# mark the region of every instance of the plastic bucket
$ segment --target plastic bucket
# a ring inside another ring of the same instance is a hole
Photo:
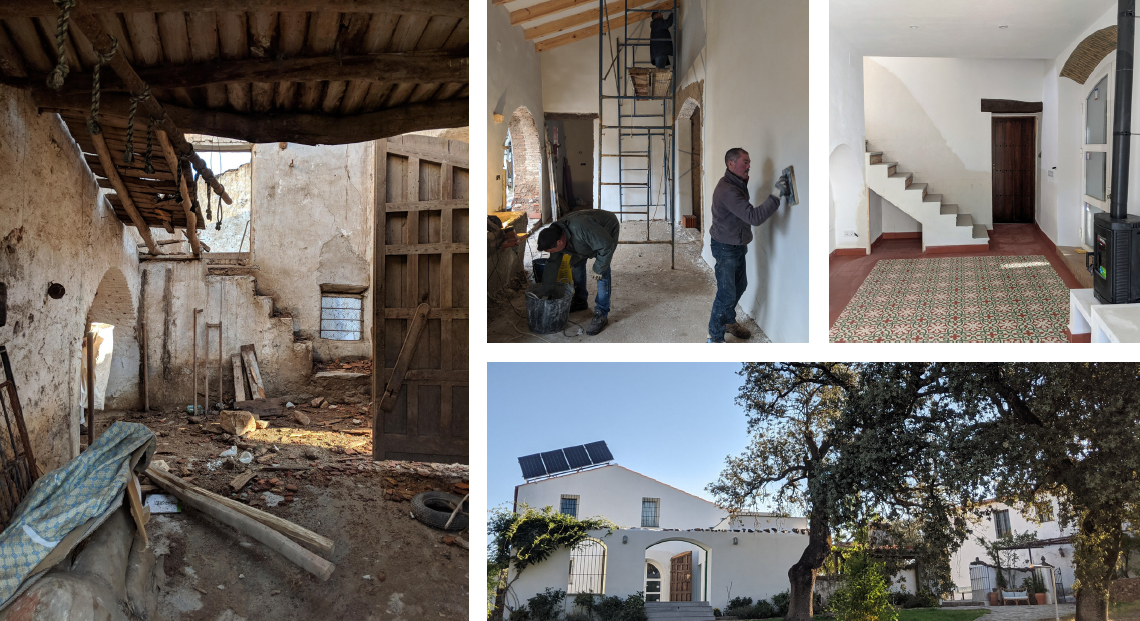
[[[532,265],[534,280],[537,283],[542,283],[545,269],[548,259],[546,258],[541,258],[532,260]]]
[[[537,297],[542,286],[536,283],[528,287],[526,298],[528,326],[531,332],[538,334],[547,334],[557,332],[563,329],[568,320],[570,304],[573,296],[573,288],[559,282],[555,286],[555,298],[548,301]]]

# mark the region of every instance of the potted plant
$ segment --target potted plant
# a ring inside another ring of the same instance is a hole
[[[1032,604],[1043,605],[1046,603],[1046,598],[1044,581],[1037,571],[1033,571],[1022,583],[1022,587],[1029,595]]]

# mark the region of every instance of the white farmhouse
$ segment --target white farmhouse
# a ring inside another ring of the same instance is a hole
[[[576,593],[587,592],[624,597],[639,591],[644,592],[647,602],[702,602],[711,615],[711,607],[724,608],[731,597],[742,596],[763,600],[789,588],[787,573],[807,545],[807,518],[785,517],[763,513],[733,514],[713,503],[612,462],[608,450],[604,451],[605,460],[592,460],[584,466],[572,459],[560,461],[560,452],[570,459],[572,450],[581,446],[520,458],[526,483],[515,487],[515,506],[550,507],[578,518],[604,516],[619,527],[607,536],[604,530],[571,550],[561,549],[541,563],[528,567],[513,587],[510,601],[521,603],[548,587],[566,590],[570,601]],[[579,464],[579,468],[549,471],[536,457],[548,463]]]

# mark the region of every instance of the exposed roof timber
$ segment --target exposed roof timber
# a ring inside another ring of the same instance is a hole
[[[356,13],[422,14],[432,16],[467,17],[469,10],[468,0],[91,0],[84,3],[87,11],[94,14],[105,13],[142,13],[226,11],[233,12],[310,12],[320,11]],[[6,0],[0,4],[0,19],[19,17],[56,16],[57,9],[51,0]]]
[[[579,25],[599,21],[599,9],[592,9],[535,26],[524,31],[525,39],[530,40],[535,39]],[[626,0],[616,0],[606,5],[608,15],[617,15],[624,12]],[[629,7],[634,8],[647,4],[654,0],[629,0]]]
[[[492,0],[492,5],[502,5],[513,1],[515,0]]]
[[[597,2],[597,0],[549,0],[532,6],[516,10],[510,13],[510,24],[513,26],[545,17],[572,8]]]
[[[346,117],[301,113],[264,113],[254,116],[235,113],[187,108],[167,104],[165,108],[169,118],[189,132],[236,139],[254,143],[289,142],[309,145],[358,143],[423,130],[469,126],[469,100],[464,98],[433,102],[421,103]],[[61,96],[41,91],[33,92],[36,103],[42,110],[55,111],[89,110],[91,97],[84,95]],[[121,94],[103,94],[100,108],[101,115],[128,118],[129,97]]]
[[[599,26],[594,25],[551,38],[538,41],[534,44],[537,52],[542,52],[599,35]],[[651,12],[638,12],[629,16],[628,21],[623,14],[610,19],[607,25],[607,32],[613,29],[618,28],[647,19],[651,16]],[[666,0],[650,7],[651,10],[670,9],[673,5],[673,0]]]
[[[196,230],[197,226],[196,217],[192,209],[186,180],[188,176],[184,167],[182,176],[179,180],[179,193],[182,198],[182,204],[187,224],[185,233],[191,247],[192,252],[196,257],[202,253]],[[177,166],[184,165],[178,159],[173,147],[164,131],[157,129],[156,134],[160,144],[163,155],[172,170]]]
[[[157,67],[135,70],[139,77],[153,88],[187,88],[227,83],[264,82],[301,82],[335,80],[355,80],[379,82],[469,83],[469,58],[435,53],[406,52],[337,57],[331,56],[280,59],[256,58],[223,61],[219,59],[200,63]],[[65,94],[90,93],[92,79],[89,73],[70,75],[61,92]],[[26,78],[0,78],[0,82],[22,88],[45,88],[46,74]],[[123,88],[122,81],[105,79],[101,83],[104,93]]]
[[[150,234],[149,228],[133,202],[129,191],[118,174],[114,160],[100,132],[90,135],[107,178],[111,183],[118,197],[147,247],[153,255],[163,254]]]

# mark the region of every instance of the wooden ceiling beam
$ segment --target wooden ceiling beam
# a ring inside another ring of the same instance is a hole
[[[359,143],[421,130],[469,126],[469,98],[412,104],[375,112],[346,116],[303,113],[276,113],[248,114],[187,108],[171,105],[164,106],[168,117],[188,132],[241,140],[252,143],[290,142],[307,145]],[[41,110],[60,112],[90,109],[90,97],[85,95],[61,96],[42,91],[35,91],[32,96]],[[129,109],[129,97],[124,94],[103,94],[100,110],[102,115],[125,118]]]
[[[136,70],[137,75],[153,89],[188,88],[227,83],[270,82],[311,82],[331,80],[357,80],[377,82],[466,83],[469,78],[469,58],[431,53],[407,52],[338,57],[332,56],[281,59],[257,58],[234,60],[212,60],[207,62],[179,65],[168,65]],[[89,73],[70,75],[59,93],[64,94],[90,93],[92,79]],[[0,78],[0,82],[20,88],[45,88],[46,73],[27,78]],[[104,79],[101,85],[105,92],[123,89],[122,81]]]
[[[127,189],[119,176],[109,149],[106,144],[101,133],[91,135],[97,154],[107,178],[111,183],[120,201],[144,242],[152,254],[156,255],[163,254],[150,233],[149,227],[135,205]]]
[[[543,18],[568,9],[590,4],[596,4],[597,0],[547,0],[547,1],[528,7],[516,10],[510,13],[510,23],[512,26]]]
[[[182,200],[182,205],[186,220],[185,233],[195,256],[200,256],[201,250],[196,230],[197,225],[196,218],[191,203],[186,176],[184,173],[179,181],[179,190]],[[172,170],[181,164],[168,137],[164,131],[157,129],[156,134],[166,161]]]
[[[599,18],[599,9],[591,9],[524,30],[525,40],[531,40],[562,31],[575,26],[592,22],[597,22]],[[616,0],[606,6],[609,15],[616,16],[624,12],[625,0]],[[653,2],[655,0],[629,0],[629,7],[634,8]]]
[[[201,12],[225,11],[254,12],[321,12],[419,14],[431,16],[466,17],[469,12],[468,0],[90,0],[84,3],[87,11],[94,14],[121,13]],[[51,0],[6,0],[0,4],[0,19],[19,17],[56,16],[57,10]]]
[[[536,41],[535,45],[536,51],[541,52],[545,51],[597,36],[599,32],[599,26],[597,24],[548,39]],[[623,14],[611,19],[607,29],[608,31],[647,19],[652,15],[648,12],[639,12],[631,15],[627,20]],[[652,10],[673,8],[673,0],[666,0],[648,8]]]

